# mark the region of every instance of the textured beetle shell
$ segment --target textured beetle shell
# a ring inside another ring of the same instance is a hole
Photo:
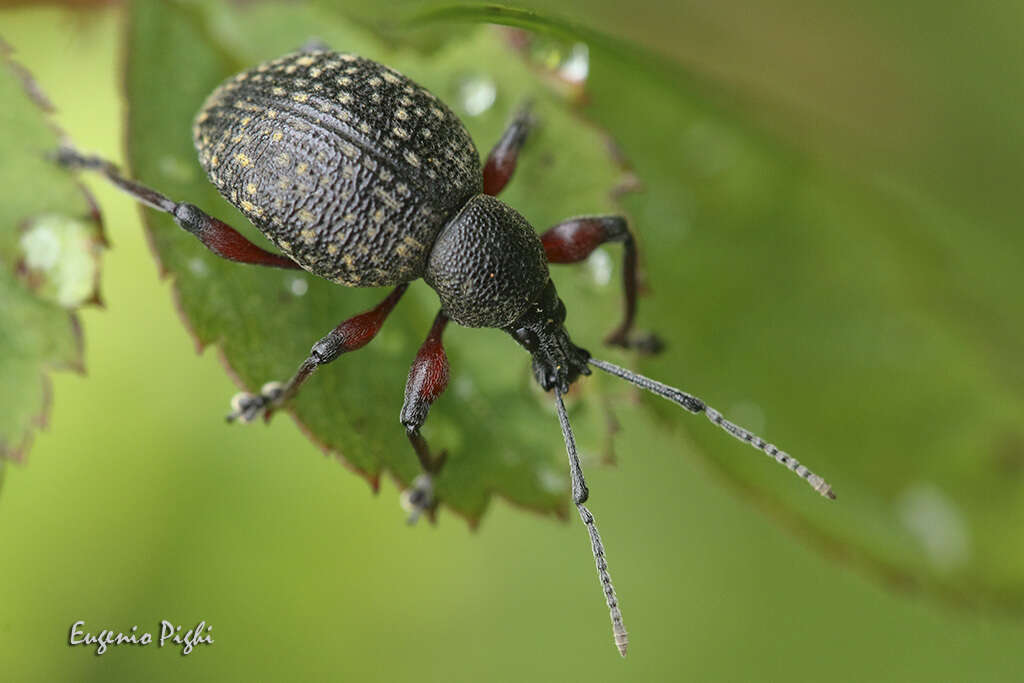
[[[470,198],[482,191],[482,174],[477,149],[460,120],[433,94],[384,65],[353,55],[322,51],[290,54],[233,77],[212,93],[196,117],[192,135],[203,167],[218,190],[286,254],[309,271],[340,284],[351,286],[386,286],[421,278],[432,246],[443,226]]]
[[[445,315],[460,324],[469,327],[507,327],[517,320],[538,297],[549,280],[547,260],[541,241],[526,220],[511,207],[488,195],[478,195],[471,199],[439,235],[431,253],[424,278],[439,294]]]

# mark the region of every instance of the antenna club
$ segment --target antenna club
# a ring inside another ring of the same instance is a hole
[[[823,496],[831,500],[835,500],[836,496],[829,484],[824,479],[817,475],[808,476],[808,482],[812,487],[816,491]]]
[[[614,632],[614,638],[616,646],[620,654],[624,659],[627,655],[627,650],[629,642],[628,633],[624,630]]]

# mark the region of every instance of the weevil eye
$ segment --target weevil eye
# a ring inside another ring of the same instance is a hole
[[[529,351],[537,350],[539,344],[539,340],[536,334],[531,330],[527,328],[520,328],[513,331],[512,334],[516,341]]]

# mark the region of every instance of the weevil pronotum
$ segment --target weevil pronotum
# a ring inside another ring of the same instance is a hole
[[[651,348],[653,338],[633,333],[637,293],[637,249],[626,220],[620,216],[585,216],[568,219],[539,235],[517,211],[495,198],[510,180],[533,120],[527,107],[518,112],[482,166],[476,147],[461,121],[433,94],[392,69],[363,57],[318,49],[289,54],[232,77],[210,95],[194,121],[193,136],[201,164],[217,189],[281,250],[281,254],[266,251],[194,205],[173,200],[126,177],[111,163],[64,148],[56,156],[67,167],[94,169],[141,202],[167,214],[220,257],[243,263],[304,270],[344,286],[394,287],[377,307],[344,321],[316,343],[291,380],[266,383],[259,394],[240,393],[233,400],[229,420],[249,421],[286,403],[317,368],[371,342],[411,281],[422,277],[440,296],[440,310],[410,369],[400,419],[424,472],[407,493],[411,521],[437,508],[432,483],[445,459],[432,453],[420,432],[431,405],[448,386],[449,368],[441,337],[449,320],[468,327],[494,327],[505,331],[531,354],[535,379],[545,391],[552,391],[570,465],[572,500],[588,530],[619,653],[625,656],[628,640],[594,518],[585,505],[589,496],[563,399],[571,384],[595,367],[698,413],[792,470],[825,497],[834,498],[830,485],[786,453],[730,421],[696,397],[595,357],[572,342],[564,325],[566,310],[549,275],[548,264],[579,263],[603,243],[621,242],[624,252],[624,312],[622,321],[604,341],[615,346]],[[310,188],[296,180],[306,174],[325,180]]]

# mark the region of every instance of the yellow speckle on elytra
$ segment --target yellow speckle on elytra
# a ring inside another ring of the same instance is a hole
[[[316,59],[311,56],[303,56],[296,60],[295,64],[302,66],[310,66],[315,63]]]
[[[305,229],[300,232],[300,236],[303,241],[308,244],[313,243],[316,239],[316,231],[311,229]],[[301,218],[301,211],[300,216]]]
[[[290,252],[291,250],[291,243],[286,240],[280,240],[277,245],[284,250]]]
[[[356,147],[347,141],[343,141],[339,146],[342,154],[348,157],[355,157],[358,155],[358,151]]]
[[[219,163],[219,159],[218,155],[214,154],[211,158],[210,161],[211,167],[216,167]]]
[[[394,84],[399,82],[400,78],[393,73],[389,71],[384,71],[380,73],[382,78],[389,83]]]
[[[273,132],[272,136],[271,136],[273,141],[277,142],[283,139],[283,132],[279,130]]]
[[[383,209],[377,209],[374,213],[372,217],[373,221],[379,224],[383,222],[385,217]]]
[[[417,251],[421,251],[424,249],[424,245],[413,237],[407,235],[403,238],[403,242],[407,245],[412,249]]]
[[[297,174],[301,174],[305,173],[308,169],[308,164],[305,162],[301,162],[296,166],[295,171]]]
[[[388,209],[395,210],[400,209],[401,205],[398,201],[381,187],[377,187],[374,193],[384,204]]]
[[[278,115],[278,111],[274,109],[266,109],[268,110],[264,113],[267,117],[272,119],[277,118]]]
[[[371,77],[373,78],[368,79],[367,83],[372,87],[378,87],[384,82],[380,78],[376,77]]]
[[[285,153],[281,153],[276,156],[275,160],[278,165],[285,166],[289,164],[291,160],[290,154]]]
[[[360,131],[365,134],[370,134],[372,130],[371,126],[366,122],[362,122],[359,126]]]
[[[335,97],[342,105],[348,104],[352,101],[352,97],[349,93],[345,92],[341,92]]]
[[[436,118],[440,119],[444,119],[444,112],[440,108],[436,107],[431,107],[431,112]]]
[[[283,87],[278,86],[274,86],[271,91],[273,95],[279,97],[283,97],[286,93]]]
[[[298,213],[298,218],[302,221],[307,223],[311,223],[316,220],[316,216],[310,211],[306,209],[300,209]],[[305,232],[313,232],[311,231],[303,231],[303,236],[305,240],[306,238]]]
[[[353,55],[349,54],[342,54],[344,55],[339,55],[339,57],[342,61],[349,62],[356,61],[357,57]]]
[[[251,160],[246,154],[242,153],[236,153],[234,157],[235,161],[240,165],[244,167],[247,167],[251,165]]]
[[[346,223],[355,223],[358,217],[355,213],[349,212],[344,215],[343,220]]]
[[[399,108],[395,111],[395,115],[398,119],[403,121],[408,120],[409,116],[408,112],[404,109]]]
[[[292,96],[293,100],[297,102],[303,103],[307,101],[310,96],[306,93],[297,93]]]
[[[255,195],[257,191],[257,186],[253,183],[249,183],[246,188],[246,192],[251,195]]]
[[[249,116],[246,116],[241,119],[239,123],[243,127],[247,126],[251,121],[253,119]]]
[[[404,153],[404,157],[408,163],[413,166],[418,168],[421,162],[418,156],[413,152],[408,150]]]
[[[256,206],[250,202],[246,200],[241,200],[240,205],[243,210],[248,213],[258,216],[262,216],[263,212],[262,208]]]
[[[335,244],[332,243],[327,246],[326,250],[328,254],[333,256],[339,251],[339,247]]]
[[[313,68],[308,71],[309,77],[314,79],[319,78],[323,70],[319,68]]]
[[[404,139],[408,139],[408,132],[403,128],[399,126],[395,126],[392,130],[393,134],[397,137]]]

